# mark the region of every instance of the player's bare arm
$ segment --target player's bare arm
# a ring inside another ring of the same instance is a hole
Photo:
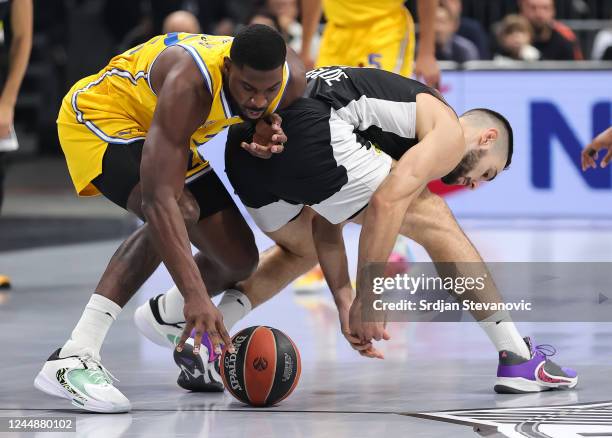
[[[375,349],[370,342],[363,342],[358,338],[351,334],[349,326],[349,312],[354,295],[349,274],[345,245],[342,233],[343,224],[332,224],[322,216],[315,214],[312,224],[312,233],[318,259],[328,285],[333,295],[339,314],[342,333],[353,348],[359,352],[362,356],[383,359],[382,353]]]
[[[186,326],[177,348],[181,347],[195,328],[194,349],[198,351],[202,336],[207,331],[218,351],[222,342],[231,347],[231,341],[223,324],[221,315],[211,301],[192,255],[186,227],[178,203],[184,189],[184,176],[187,168],[190,136],[206,119],[211,107],[212,97],[206,89],[201,75],[191,57],[181,48],[168,48],[159,58],[152,72],[152,85],[158,96],[158,102],[143,150],[141,170],[142,197],[143,201],[142,210],[151,229],[153,241],[167,268],[185,299],[184,307]]]
[[[430,95],[420,94],[417,99],[417,121],[416,126],[419,143],[405,153],[372,197],[368,208],[365,213],[359,244],[357,294],[351,313],[356,312],[366,297],[372,292],[364,275],[366,267],[370,268],[370,274],[374,275],[371,263],[382,262],[387,260],[391,252],[406,212],[411,203],[426,186],[428,182],[448,174],[460,161],[465,151],[465,146],[461,126],[452,110],[436,98]],[[383,321],[374,323],[370,321],[359,326],[351,326],[351,332],[364,341],[383,339]]]

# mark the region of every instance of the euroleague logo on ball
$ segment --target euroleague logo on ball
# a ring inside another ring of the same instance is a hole
[[[264,371],[268,366],[268,363],[266,359],[262,357],[257,357],[253,362],[253,366],[256,370],[260,371]]]

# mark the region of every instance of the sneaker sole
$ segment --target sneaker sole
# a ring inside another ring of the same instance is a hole
[[[498,377],[494,386],[494,392],[502,394],[518,394],[542,392],[557,389],[572,389],[577,385],[578,379],[574,377],[572,383],[563,385],[555,384],[546,384],[522,378],[518,378]]]
[[[129,412],[131,408],[131,405],[123,406],[111,406],[110,408],[104,404],[94,400],[88,400],[84,403],[76,399],[58,383],[50,380],[42,371],[39,372],[34,381],[34,387],[39,390],[49,395],[70,400],[75,407],[94,412],[101,413],[122,413]]]
[[[156,329],[155,326],[158,325],[150,309],[150,304],[148,300],[146,303],[137,308],[134,314],[134,321],[141,334],[149,340],[157,345],[167,348],[173,349],[176,345],[168,340],[165,335]]]

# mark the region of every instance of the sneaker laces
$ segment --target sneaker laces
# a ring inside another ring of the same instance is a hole
[[[555,355],[557,351],[552,345],[548,344],[540,344],[535,347],[536,352],[537,351],[545,357],[547,358]]]
[[[105,367],[101,364],[100,360],[88,355],[83,362],[86,368],[85,372],[86,371],[95,384],[107,383],[112,385],[113,380],[119,382],[119,380]]]

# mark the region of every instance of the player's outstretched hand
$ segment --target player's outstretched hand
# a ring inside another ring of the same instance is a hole
[[[385,322],[382,320],[378,321],[371,317],[372,321],[364,321],[363,318],[364,313],[363,304],[359,298],[355,298],[351,306],[349,313],[349,329],[351,334],[359,339],[363,343],[367,343],[373,340],[390,340],[390,336],[385,328]]]
[[[241,146],[250,153],[258,158],[269,159],[273,154],[282,152],[284,148],[284,143],[288,140],[282,129],[282,119],[278,114],[274,113],[264,118],[259,120],[256,125],[256,129],[251,143],[242,142]]]
[[[582,163],[582,170],[585,171],[590,168],[597,168],[597,161],[599,157],[599,153],[601,150],[605,151],[605,156],[601,159],[600,166],[601,168],[605,168],[609,164],[612,159],[612,126],[593,139],[593,141],[583,150],[581,155]]]
[[[220,311],[215,307],[210,298],[196,297],[185,298],[184,313],[186,324],[180,340],[177,346],[178,352],[182,350],[186,341],[190,336],[193,329],[195,334],[194,339],[194,353],[199,354],[203,334],[207,332],[213,347],[215,354],[221,354],[223,344],[227,346],[229,352],[233,354],[234,348],[231,339],[223,323],[223,317]]]
[[[339,308],[339,315],[342,334],[349,343],[353,349],[357,351],[361,356],[372,358],[384,359],[383,353],[376,349],[371,342],[362,342],[359,337],[352,334],[350,330],[349,317],[349,307]]]

